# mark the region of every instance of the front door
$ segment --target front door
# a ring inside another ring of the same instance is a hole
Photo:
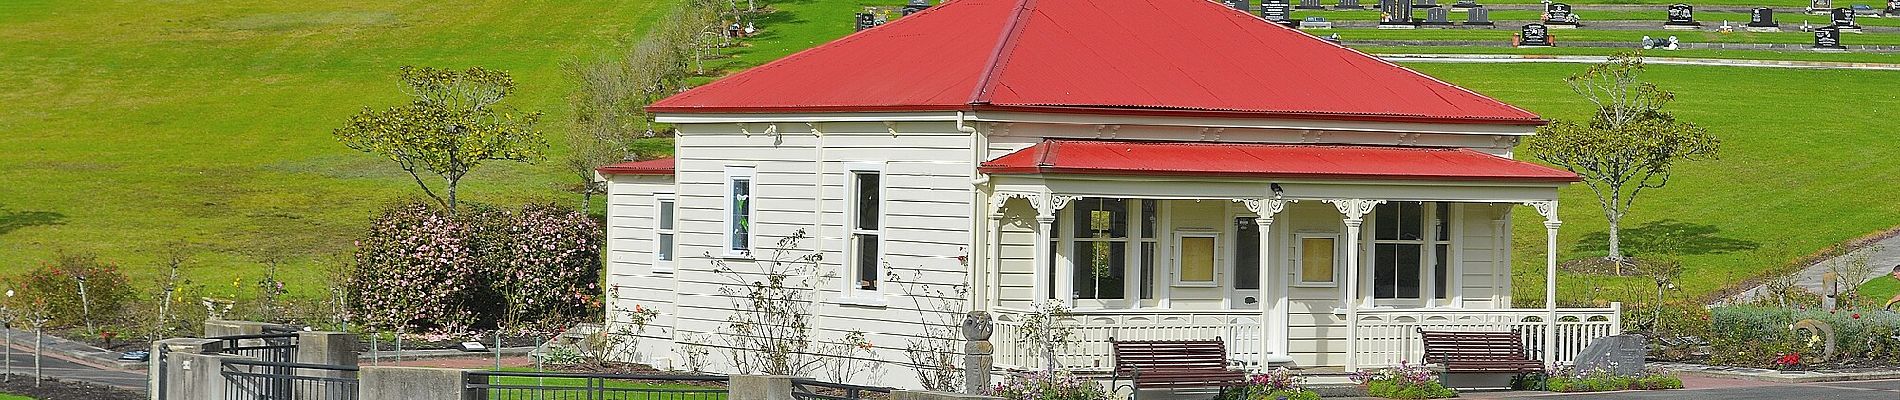
[[[1230,309],[1260,309],[1260,301],[1264,301],[1259,285],[1261,271],[1260,264],[1259,232],[1252,212],[1243,209],[1229,213],[1228,236],[1231,240],[1227,247],[1231,253],[1225,258],[1229,261],[1227,266],[1229,273],[1223,274],[1228,278],[1224,286],[1230,288],[1228,303]]]

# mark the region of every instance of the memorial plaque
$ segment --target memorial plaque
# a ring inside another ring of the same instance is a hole
[[[1488,17],[1488,9],[1480,7],[1471,9],[1468,11],[1467,20],[1464,25],[1481,26],[1493,26],[1494,24]]]
[[[1695,21],[1693,7],[1687,4],[1678,3],[1667,7],[1667,19],[1664,25],[1675,26],[1701,26]]]
[[[1223,4],[1240,11],[1247,12],[1251,11],[1250,4],[1250,0],[1221,0]]]
[[[1840,31],[1838,27],[1831,26],[1814,29],[1814,43],[1813,47],[1819,49],[1845,49],[1844,45],[1840,41]]]
[[[1517,47],[1548,47],[1553,46],[1552,39],[1548,31],[1548,27],[1542,24],[1525,24],[1520,30]]]
[[[1900,14],[1900,0],[1888,0],[1886,7],[1883,11],[1885,14],[1892,15]]]
[[[1751,9],[1749,27],[1761,28],[1774,27],[1778,27],[1778,23],[1775,22],[1772,9],[1765,7],[1757,7]]]
[[[1381,0],[1381,25],[1410,25],[1414,23],[1412,16],[1412,0]]]
[[[1811,13],[1822,12],[1833,9],[1832,0],[1810,0],[1810,5],[1807,10]]]
[[[1325,8],[1321,1],[1322,0],[1300,0],[1300,4],[1294,8],[1306,10],[1317,10]]]
[[[912,0],[902,8],[902,15],[907,16],[917,12],[925,10],[931,6],[928,0]]]
[[[873,28],[878,26],[875,15],[870,13],[858,13],[856,16],[856,30],[861,31]]]
[[[1365,8],[1360,2],[1359,0],[1339,0],[1334,9],[1343,10],[1360,10]]]
[[[1413,7],[1416,8],[1434,8],[1438,6],[1435,0],[1415,0]]]
[[[1570,5],[1563,3],[1552,2],[1547,4],[1543,20],[1544,24],[1552,24],[1575,25],[1575,19]]]
[[[1433,25],[1437,26],[1452,25],[1448,18],[1449,10],[1443,7],[1435,7],[1433,8],[1427,9],[1427,17],[1423,24],[1426,25]]]
[[[1450,7],[1457,9],[1478,8],[1483,6],[1479,4],[1474,0],[1456,0]],[[1895,1],[1900,1],[1900,0],[1892,0]]]
[[[1845,30],[1857,30],[1861,28],[1855,24],[1855,15],[1850,9],[1844,8],[1833,8],[1831,18],[1832,23],[1831,26]]]
[[[1285,24],[1291,23],[1291,5],[1284,0],[1266,0],[1261,4],[1260,13],[1260,17],[1269,21]]]
[[[1608,372],[1618,376],[1638,376],[1644,372],[1644,363],[1647,351],[1644,336],[1635,334],[1626,334],[1604,337],[1594,340],[1575,357],[1576,370],[1583,372],[1599,371]]]

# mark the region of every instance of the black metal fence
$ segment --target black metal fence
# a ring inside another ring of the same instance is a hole
[[[793,379],[793,398],[799,400],[846,400],[869,399],[888,399],[893,388],[854,385],[839,383],[825,382],[812,379]]]
[[[222,341],[221,353],[228,354],[253,357],[260,361],[283,363],[288,363],[296,361],[297,341],[298,334],[294,333],[271,333],[265,334],[221,336],[208,338]]]
[[[221,373],[226,380],[225,400],[356,400],[358,392],[357,366],[309,364],[245,360],[225,360]]]
[[[470,399],[512,400],[547,399],[624,400],[722,400],[728,398],[727,376],[673,375],[640,375],[483,371],[468,372],[468,380],[464,386]]]

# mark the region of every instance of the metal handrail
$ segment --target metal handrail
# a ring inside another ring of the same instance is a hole
[[[518,377],[541,378],[590,378],[626,380],[661,381],[692,382],[728,382],[730,377],[721,375],[655,375],[621,374],[584,373],[513,371],[468,371],[469,376],[492,377]]]
[[[227,335],[207,337],[204,339],[227,340],[260,339],[294,338],[300,335],[297,333],[265,333],[262,334]]]
[[[252,366],[274,367],[308,369],[343,371],[359,371],[359,366],[350,365],[316,364],[288,362],[279,362],[256,360],[238,359],[234,358],[224,360],[223,363],[228,364]]]

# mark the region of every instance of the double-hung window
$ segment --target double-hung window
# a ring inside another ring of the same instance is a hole
[[[882,258],[881,248],[883,205],[881,173],[875,169],[852,170],[850,182],[852,196],[848,214],[850,230],[848,248],[853,290],[877,292],[880,278]]]
[[[1076,202],[1073,221],[1074,245],[1072,253],[1073,261],[1073,299],[1108,299],[1119,300],[1124,298],[1124,285],[1127,268],[1129,240],[1129,199],[1085,198]]]
[[[675,253],[675,219],[676,197],[671,194],[656,194],[655,228],[654,271],[667,272],[672,270]]]
[[[1448,223],[1450,208],[1447,203],[1393,202],[1375,207],[1372,256],[1372,296],[1377,299],[1441,299],[1446,297],[1447,267],[1451,261],[1452,236]]]
[[[728,167],[726,171],[725,198],[725,222],[726,256],[750,256],[752,251],[752,218],[754,206],[753,201],[755,170],[750,167]]]

